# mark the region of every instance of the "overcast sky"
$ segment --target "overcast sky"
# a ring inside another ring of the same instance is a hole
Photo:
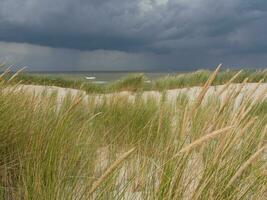
[[[240,67],[266,68],[267,64],[267,0],[0,0],[0,60],[20,67],[27,66],[29,70],[54,70],[58,71],[67,70],[189,70],[200,68],[211,68],[222,62],[225,66]]]

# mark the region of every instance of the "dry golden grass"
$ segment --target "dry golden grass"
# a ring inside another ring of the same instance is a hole
[[[242,90],[246,85],[246,79],[240,88],[231,89],[230,82],[221,90],[215,91],[213,95],[207,97],[207,92],[220,67],[213,73],[197,97],[196,102],[191,102],[187,94],[180,94],[173,102],[163,97],[157,100],[153,97],[145,99],[139,94],[129,102],[129,98],[115,95],[103,97],[99,102],[97,98],[90,98],[84,102],[81,96],[65,96],[59,105],[56,94],[43,93],[40,97],[34,94],[26,94],[21,90],[6,89],[8,85],[2,77],[0,86],[0,199],[70,199],[145,199],[218,200],[231,199],[266,200],[267,178],[266,174],[267,106],[265,95],[259,93],[256,99],[254,95],[260,83],[246,93],[242,93],[244,98],[237,100]],[[242,72],[238,72],[231,80],[235,80]]]

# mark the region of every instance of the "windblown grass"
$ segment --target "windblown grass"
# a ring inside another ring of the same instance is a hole
[[[69,88],[80,89],[84,90],[88,93],[104,93],[105,91],[104,87],[103,87],[100,85],[89,82],[85,82],[80,80],[70,80],[59,77],[47,76],[37,76],[25,73],[21,73],[16,76],[12,82],[14,83],[31,84],[36,85],[40,85],[55,86]]]
[[[212,73],[212,71],[206,70],[198,70],[198,71],[168,76],[149,82],[146,82],[146,77],[142,74],[130,74],[120,80],[111,82],[106,84],[98,84],[88,81],[77,80],[73,80],[65,79],[64,77],[39,75],[38,76],[26,73],[21,73],[13,79],[14,83],[20,82],[24,84],[29,84],[46,85],[63,87],[79,89],[83,89],[88,93],[108,93],[122,91],[134,91],[157,90],[161,91],[163,90],[180,88],[196,86],[203,86],[208,79]],[[267,70],[243,70],[237,75],[239,76],[232,81],[234,83],[241,83],[247,78],[248,78],[247,82],[255,83],[260,81],[267,82]],[[212,83],[212,85],[219,85],[224,84],[230,80],[238,71],[234,70],[226,70],[218,73],[215,79]]]
[[[167,76],[155,81],[155,85],[154,88],[158,90],[162,90],[179,88],[197,86],[203,86],[203,85],[208,79],[212,73],[211,71],[207,70],[199,70],[191,73],[179,74],[176,76]],[[248,82],[258,82],[262,80],[267,83],[267,71],[265,70],[254,71],[250,70],[242,70],[236,79],[231,82],[236,83],[241,83],[247,78],[248,78]],[[232,78],[238,71],[232,70],[226,70],[217,74],[216,78],[215,79],[212,83],[212,85],[220,85],[224,84]]]
[[[145,82],[145,76],[142,74],[131,74],[133,75],[128,75],[128,76],[112,83],[108,86],[108,90],[111,91],[134,91],[134,92],[138,91],[143,90]]]
[[[266,100],[260,99],[253,101],[253,94],[244,97],[240,104],[236,106],[236,97],[240,91],[226,91],[226,97],[222,99],[216,94],[204,99],[207,89],[216,75],[216,71],[204,86],[196,101],[189,101],[186,95],[178,95],[176,102],[170,102],[162,96],[161,100],[153,98],[144,99],[140,94],[133,99],[114,95],[100,99],[91,97],[87,102],[80,97],[67,96],[60,104],[54,94],[44,94],[40,97],[33,95],[27,95],[18,90],[7,90],[7,82],[2,78],[0,88],[0,199],[133,199],[200,199],[204,200],[245,199],[265,200],[267,196],[267,178],[266,174],[267,166],[266,146],[267,136],[267,117]],[[130,81],[129,85],[136,85],[134,81]]]

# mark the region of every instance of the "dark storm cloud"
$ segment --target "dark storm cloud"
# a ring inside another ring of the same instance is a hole
[[[137,4],[130,1],[119,0],[111,1],[86,1],[80,0],[76,1],[64,0],[51,0],[41,1],[29,0],[23,1],[5,0],[0,3],[1,10],[0,14],[1,18],[0,25],[1,25],[0,40],[4,41],[25,42],[33,44],[38,44],[56,47],[72,48],[85,50],[104,49],[114,49],[118,50],[129,49],[135,49],[137,46],[144,45],[149,38],[135,30],[135,25],[137,29],[142,25],[138,22],[137,15]]]
[[[75,0],[48,0],[44,1],[28,0],[23,1],[17,0],[2,0],[0,3],[0,40],[5,41],[24,42],[55,47],[73,48],[84,50],[104,49],[129,51],[140,50],[157,50],[157,44],[161,42],[173,40],[188,40],[196,38],[210,38],[210,43],[220,44],[220,42],[227,42],[227,35],[245,26],[248,30],[253,22],[263,18],[267,20],[266,15],[267,4],[265,0],[222,0],[218,1],[208,0],[191,0],[187,1],[175,0],[166,1],[162,0],[153,1],[147,0],[134,1],[126,0]],[[216,41],[216,37],[225,36],[220,41]],[[264,22],[258,25],[263,26]]]
[[[25,43],[55,48],[71,49],[92,52],[98,50],[104,50],[125,53],[142,55],[153,54],[154,62],[143,62],[155,65],[155,62],[161,65],[195,65],[196,60],[201,65],[208,65],[213,64],[213,60],[219,60],[224,59],[226,63],[243,63],[242,55],[252,58],[262,55],[261,59],[257,59],[256,64],[258,60],[264,61],[267,53],[267,42],[266,38],[267,32],[267,0],[142,0],[23,0],[0,0],[0,42]],[[233,54],[237,55],[238,60],[232,58]]]

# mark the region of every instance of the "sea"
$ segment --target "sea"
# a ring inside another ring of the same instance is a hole
[[[183,72],[174,71],[162,72],[152,72],[132,71],[87,71],[79,72],[61,71],[59,72],[27,72],[33,75],[39,76],[52,77],[58,77],[69,80],[73,80],[90,81],[96,83],[102,84],[121,79],[122,78],[132,74],[144,74],[146,78],[146,81],[149,81],[161,78],[167,76],[177,75],[178,74]]]

